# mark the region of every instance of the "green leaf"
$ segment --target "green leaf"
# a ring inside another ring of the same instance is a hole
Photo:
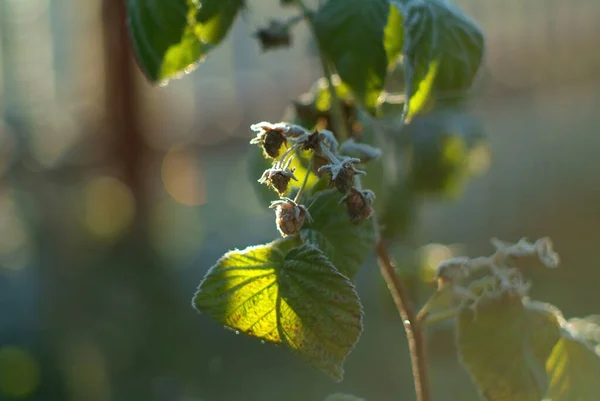
[[[312,198],[308,198],[305,202],[312,217],[313,222],[305,222],[300,232],[301,239],[309,244],[313,244],[320,248],[329,258],[340,272],[353,281],[356,274],[375,245],[376,235],[374,230],[373,223],[370,219],[356,225],[351,222],[344,204],[340,204],[343,195],[335,190],[327,190],[318,193]]]
[[[559,319],[550,309],[536,304],[526,308],[519,295],[506,295],[495,299],[485,299],[478,305],[475,313],[467,307],[459,313],[457,332],[457,342],[462,363],[466,367],[484,399],[490,401],[540,401],[546,392],[547,380],[545,373],[545,363],[559,337]]]
[[[289,348],[311,364],[337,381],[342,380],[344,360],[356,343],[362,330],[362,310],[358,296],[351,282],[339,272],[320,250],[310,244],[293,247],[294,239],[227,252],[209,271],[196,292],[193,303],[199,311],[207,314],[227,327],[271,343],[281,344]]]
[[[352,90],[357,100],[369,110],[374,110],[377,103],[378,97],[383,89],[388,62],[383,42],[384,38],[384,29],[388,21],[389,7],[387,0],[327,0],[317,12],[313,19],[315,31],[321,50],[334,65],[341,78]]]
[[[410,123],[415,116],[425,112],[432,104],[432,100],[431,95],[434,90],[434,83],[438,73],[439,63],[439,59],[434,59],[428,64],[425,76],[419,78],[415,81],[413,86],[407,86],[407,93],[412,93],[406,100],[404,114],[404,119],[406,123]]]
[[[318,110],[323,112],[325,111],[329,112],[331,107],[331,93],[327,79],[321,78],[313,86],[311,90],[315,95],[315,106]],[[339,76],[335,75],[330,78],[334,87],[334,91],[339,99],[344,103],[351,103],[352,101],[350,89],[345,83],[341,81]]]
[[[471,115],[450,109],[434,112],[417,118],[403,129],[411,140],[409,149],[410,153],[408,177],[412,190],[419,194],[456,198],[465,188],[472,171],[471,158],[473,154],[483,142],[484,136],[477,120]]]
[[[197,12],[196,19],[194,26],[194,31],[202,42],[212,46],[216,46],[225,38],[237,15],[241,11],[245,5],[245,0],[203,0],[200,7]]]
[[[210,50],[222,41],[243,4],[243,0],[203,0],[199,9],[192,0],[127,0],[128,26],[138,64],[149,80],[164,85],[171,79],[178,78],[194,69],[198,62],[202,61]]]
[[[431,99],[441,95],[445,97],[457,95],[471,87],[483,58],[484,48],[484,38],[482,32],[471,19],[449,1],[441,0],[431,0],[423,1],[415,0],[404,5],[404,64],[407,101],[405,105],[405,117],[408,121],[417,114],[422,112]]]
[[[387,23],[384,30],[384,46],[388,62],[388,66],[393,66],[397,61],[402,51],[404,44],[404,37],[403,16],[401,12],[401,3],[397,0],[390,0],[390,6]]]
[[[548,375],[550,379],[550,388],[546,397],[553,401],[583,401],[599,399],[600,391],[600,350],[592,348],[590,341],[586,341],[587,334],[595,333],[592,340],[600,343],[600,325],[593,321],[595,317],[591,317],[588,321],[584,323],[585,319],[573,319],[568,322],[563,336],[555,346],[546,365]]]

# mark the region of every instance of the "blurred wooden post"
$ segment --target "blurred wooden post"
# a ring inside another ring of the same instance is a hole
[[[139,121],[139,114],[134,69],[126,24],[126,14],[123,0],[103,0],[104,62],[106,83],[105,116],[110,135],[110,148],[123,175],[122,178],[132,191],[136,202],[135,206],[136,215],[134,229],[139,228],[139,224],[144,221],[145,214],[143,180],[141,176],[141,164],[143,156],[144,144]]]

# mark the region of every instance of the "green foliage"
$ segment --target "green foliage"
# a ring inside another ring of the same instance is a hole
[[[596,315],[580,326],[582,319],[573,319],[568,322],[561,338],[555,345],[550,356],[547,361],[546,368],[550,383],[547,399],[554,401],[580,401],[597,399],[600,392],[600,347],[593,348],[594,344],[600,343],[600,327]],[[590,333],[595,333],[592,338],[587,338]],[[587,326],[582,331],[582,326]]]
[[[384,30],[384,45],[388,62],[388,66],[392,67],[398,61],[398,57],[401,55],[404,45],[404,37],[403,16],[401,12],[401,5],[398,0],[390,0],[389,9],[388,20]]]
[[[509,399],[519,401],[537,401],[542,399],[557,401],[593,400],[600,392],[600,353],[577,332],[581,319],[572,320],[575,324],[565,322],[559,310],[550,305],[531,301],[523,301],[519,295],[508,295],[495,299],[487,299],[477,306],[476,312],[465,308],[458,317],[457,341],[462,362],[467,368],[484,399],[490,401]]]
[[[441,0],[429,0],[425,1],[410,1],[403,7],[404,17],[404,47],[403,52],[405,59],[404,68],[405,72],[407,101],[405,108],[405,118],[409,121],[416,115],[424,111],[431,97],[444,96],[454,96],[470,88],[480,66],[484,52],[484,40],[482,32],[465,14],[449,2]]]
[[[387,23],[389,11],[389,6],[387,0],[327,0],[317,12],[313,18],[314,28],[320,47],[326,58],[332,62],[341,78],[352,90],[358,101],[368,109],[373,110],[376,106],[379,95],[383,89],[388,61],[384,44],[384,29]]]
[[[457,330],[457,342],[461,359],[478,387],[483,398],[489,401],[500,400],[529,401],[540,401],[546,392],[547,383],[544,374],[545,362],[559,336],[559,329],[553,317],[538,311],[527,309],[517,294],[513,296],[505,296],[496,300],[487,299],[478,305],[475,312],[469,309],[463,310],[459,316]]]
[[[198,62],[202,61],[211,49],[222,41],[243,4],[242,0],[204,0],[200,9],[193,0],[172,0],[168,1],[152,0],[127,0],[128,25],[137,60],[142,70],[150,81],[164,84],[170,79],[179,77],[193,69]]]
[[[300,232],[301,238],[307,243],[313,244],[323,250],[339,271],[352,280],[374,247],[376,237],[372,221],[365,221],[357,225],[350,221],[346,210],[339,205],[343,195],[334,190],[326,190],[318,193],[307,201],[313,221],[304,225]]]
[[[406,129],[407,134],[411,136],[409,148],[408,177],[409,185],[416,194],[435,195],[454,197],[462,193],[464,186],[471,174],[471,167],[469,163],[471,153],[480,150],[479,146],[485,146],[482,133],[474,120],[471,116],[453,111],[438,111],[416,118]]]
[[[333,130],[333,119],[331,111],[331,93],[327,79],[321,78],[314,83],[309,91],[301,95],[294,103],[293,107],[289,109],[287,114],[284,119],[304,127],[310,130],[317,128]],[[356,121],[358,110],[353,98],[349,87],[341,81],[337,75],[330,78],[334,87],[334,92],[342,105],[343,118],[346,124],[347,131],[352,133],[355,129],[354,125]]]
[[[320,250],[310,245],[291,246],[293,242],[286,240],[229,252],[222,257],[210,270],[200,285],[194,297],[194,305],[199,311],[207,314],[225,326],[271,343],[283,345],[295,352],[314,366],[338,381],[343,377],[343,362],[357,341],[362,330],[362,310],[358,296],[351,282],[339,272]]]

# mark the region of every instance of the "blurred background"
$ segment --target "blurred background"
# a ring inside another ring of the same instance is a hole
[[[228,249],[268,241],[277,235],[272,213],[254,194],[255,178],[248,173],[250,124],[262,120],[279,121],[287,104],[309,88],[321,73],[306,27],[296,28],[293,49],[262,53],[252,33],[278,15],[273,0],[253,0],[224,43],[191,74],[162,88],[150,86],[133,63],[117,0],[0,0],[0,399],[59,401],[239,401],[316,401],[333,392],[351,392],[370,401],[412,399],[414,393],[404,333],[372,258],[358,276],[358,289],[365,304],[365,332],[347,362],[345,380],[337,385],[284,350],[235,334],[194,311],[189,301],[207,269]],[[485,30],[488,42],[483,77],[470,104],[472,113],[483,123],[491,151],[486,174],[472,180],[460,198],[422,203],[411,245],[418,250],[418,263],[431,267],[441,258],[458,253],[476,256],[491,253],[490,237],[512,240],[550,236],[563,261],[560,270],[531,272],[533,297],[559,305],[567,317],[600,313],[600,266],[598,250],[600,231],[600,3],[596,0],[463,0],[458,2]],[[477,400],[476,392],[456,359],[451,328],[432,332],[429,344],[435,400]]]

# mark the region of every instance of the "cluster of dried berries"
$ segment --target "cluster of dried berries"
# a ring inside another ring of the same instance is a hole
[[[463,303],[468,304],[471,309],[475,310],[482,299],[496,298],[504,294],[517,294],[521,296],[526,296],[529,290],[530,284],[524,277],[522,273],[523,268],[540,266],[548,268],[556,268],[560,261],[558,254],[554,250],[551,240],[546,237],[539,239],[533,243],[524,238],[514,244],[492,239],[492,244],[496,249],[495,253],[490,256],[471,258],[460,256],[443,261],[437,267],[435,276],[438,284],[438,290],[451,289]],[[489,273],[482,277],[481,271]]]
[[[381,152],[366,145],[353,143],[344,143],[340,149],[351,149],[356,157],[342,156],[338,150],[338,142],[331,131],[323,130],[311,132],[295,124],[261,122],[250,127],[257,135],[249,143],[261,146],[265,156],[274,160],[272,167],[266,170],[258,181],[274,189],[282,199],[272,203],[271,207],[276,209],[277,227],[283,237],[294,235],[299,231],[306,219],[311,220],[307,207],[298,203],[298,197],[294,200],[282,196],[287,192],[291,180],[299,181],[294,174],[294,169],[289,167],[299,151],[312,151],[314,172],[320,176],[328,174],[330,178],[329,185],[345,195],[341,201],[346,205],[352,222],[358,224],[370,218],[373,213],[372,204],[375,196],[372,191],[360,189],[356,177],[367,173],[356,168],[358,164],[378,157]]]

